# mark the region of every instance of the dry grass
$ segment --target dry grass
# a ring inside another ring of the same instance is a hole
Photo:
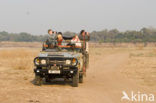
[[[0,50],[0,58],[1,56],[0,61],[1,64],[0,65],[4,67],[8,67],[8,66],[14,69],[18,69],[20,70],[25,69],[29,69],[33,67],[33,60],[36,55],[37,57],[37,55],[39,51],[39,48],[38,50],[36,49],[31,49],[21,48],[23,49],[19,48],[16,48],[12,49],[6,49]]]
[[[41,48],[42,47],[42,43],[38,42],[11,42],[3,41],[5,42],[0,42],[0,47],[33,47],[31,48],[37,47]]]
[[[0,88],[0,99],[3,103],[18,102],[24,103],[41,101],[42,102],[51,102],[48,100],[55,99],[57,103],[57,101],[61,99],[63,103],[65,100],[69,103],[71,101],[75,102],[78,100],[82,100],[79,102],[90,102],[95,99],[95,101],[102,97],[102,103],[106,98],[114,99],[115,102],[120,103],[120,102],[115,101],[121,98],[120,95],[122,90],[140,90],[139,85],[145,86],[145,91],[147,87],[152,91],[156,90],[156,48],[154,47],[114,47],[113,48],[107,47],[94,47],[94,46],[90,48],[90,62],[91,64],[89,69],[87,72],[87,78],[85,79],[85,83],[80,85],[80,88],[74,90],[68,86],[52,85],[46,85],[41,87],[37,87],[32,84],[32,81],[34,77],[33,68],[33,60],[38,54],[41,48],[38,49],[34,48],[16,48],[8,49],[6,48],[0,49],[0,83],[1,81]],[[131,83],[128,82],[130,77],[136,84],[138,84],[131,87]],[[121,56],[125,58],[120,60],[126,60],[126,62],[122,61],[116,63],[116,61],[121,59],[115,59]],[[75,94],[71,97],[79,97],[76,99],[67,99],[72,93]],[[50,95],[46,96],[49,91],[53,91]],[[124,75],[128,76],[128,78],[123,79]],[[90,100],[91,96],[96,98]],[[107,96],[104,94],[103,96],[101,95],[106,92]],[[121,69],[123,74],[119,73]],[[92,96],[93,92],[96,96]],[[123,52],[127,55],[122,55]],[[115,94],[112,96],[113,92]],[[119,66],[117,67],[113,65]]]
[[[141,49],[141,50],[137,48],[135,50],[131,51],[130,51],[128,63],[127,64],[124,68],[124,69],[123,73],[127,75],[129,78],[134,79],[140,81],[139,83],[142,85],[151,86],[155,86],[156,84],[156,52],[154,46],[153,48],[149,48]]]
[[[122,72],[128,76],[130,78],[139,80],[141,84],[152,86],[155,86],[156,84],[156,48],[154,47],[143,47],[142,45],[140,46],[126,48],[118,47],[111,48],[103,47],[102,48],[98,47],[91,47],[89,51],[90,51],[90,58],[91,60],[96,62],[97,59],[102,55],[103,57],[109,55],[109,54],[120,53],[129,53],[129,59],[127,65],[125,65],[124,69]],[[33,64],[33,60],[38,54],[40,50],[40,48],[14,48],[10,49],[6,48],[4,49],[0,49],[0,67],[7,67],[12,68],[15,70],[25,70],[32,69],[34,65]],[[26,81],[28,77],[24,77],[24,78]]]
[[[3,67],[7,67],[20,70],[32,69],[34,65],[33,64],[33,60],[39,53],[40,52],[40,48],[19,48],[15,47],[13,48],[6,48],[0,49],[0,66]],[[117,52],[125,51],[120,48],[113,48],[115,49],[109,48],[90,48],[90,56],[92,56],[92,58],[96,60],[96,58],[94,58],[102,55],[106,55],[105,56],[112,53]]]

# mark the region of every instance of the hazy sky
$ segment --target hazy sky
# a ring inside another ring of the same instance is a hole
[[[0,0],[0,31],[6,30],[5,31],[17,33],[22,32],[26,32],[34,34],[46,34],[48,29],[50,28],[59,31],[71,31],[78,32],[82,29],[89,31],[97,30],[110,29],[116,28],[123,31],[126,30],[133,30],[131,29],[137,30],[143,27],[147,27],[151,26],[156,27],[156,0]]]

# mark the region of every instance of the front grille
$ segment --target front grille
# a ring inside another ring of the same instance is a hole
[[[49,64],[51,65],[55,64],[58,65],[64,65],[65,63],[65,59],[61,58],[50,58],[49,60]]]
[[[65,61],[52,60],[50,60],[49,63],[52,64],[56,64],[61,65],[65,64]]]

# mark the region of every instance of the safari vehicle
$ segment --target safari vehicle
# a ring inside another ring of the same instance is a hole
[[[34,63],[35,67],[34,71],[35,73],[35,84],[37,85],[41,85],[44,77],[46,82],[50,82],[53,79],[58,78],[71,79],[72,81],[72,86],[74,87],[78,87],[78,83],[83,83],[83,78],[86,73],[85,64],[84,66],[85,61],[84,56],[82,51],[83,51],[81,46],[76,46],[74,42],[74,44],[72,43],[68,40],[63,42],[62,45],[58,45],[52,46],[54,45],[47,45],[45,42],[43,45],[43,49],[40,53],[39,56],[34,59]]]

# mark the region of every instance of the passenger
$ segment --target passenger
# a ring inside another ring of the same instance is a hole
[[[84,41],[83,42],[83,46],[82,51],[83,49],[83,53],[86,59],[85,60],[85,67],[88,68],[89,66],[89,46],[88,42],[90,39],[89,33],[87,32],[84,31],[86,30],[81,30],[80,34],[79,35],[80,40]]]
[[[84,43],[83,44],[83,48],[85,52],[89,53],[89,48],[88,41],[90,40],[90,36],[88,32],[85,32],[85,30],[81,30],[80,34],[79,35],[80,41],[81,39]]]
[[[52,29],[49,29],[48,32],[49,36],[48,34],[48,40],[47,38],[46,43],[48,46],[52,46],[50,45],[55,46],[56,44],[57,34],[54,30],[53,32]]]
[[[77,34],[76,34],[71,41],[71,43],[75,43],[75,45],[81,47],[81,42]]]
[[[58,46],[59,45],[61,45],[63,40],[62,32],[58,32],[57,37]]]

